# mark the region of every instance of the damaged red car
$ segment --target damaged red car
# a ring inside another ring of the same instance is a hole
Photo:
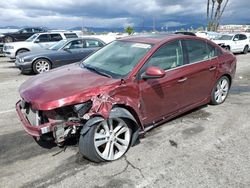
[[[157,35],[141,35],[128,37],[117,40],[102,48],[81,62],[55,69],[29,79],[21,85],[20,92],[21,100],[17,102],[16,109],[25,130],[38,141],[52,141],[61,146],[68,139],[72,137],[79,139],[79,150],[82,155],[92,161],[98,162],[105,161],[112,161],[120,158],[128,151],[129,147],[139,143],[139,135],[164,122],[183,113],[202,105],[209,103],[216,105],[224,102],[228,94],[236,68],[236,59],[234,55],[210,41],[196,37],[181,35]]]

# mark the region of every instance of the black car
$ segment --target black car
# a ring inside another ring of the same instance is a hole
[[[177,31],[179,32],[175,32],[175,34],[180,34],[192,36],[196,36],[196,34],[192,32],[184,31]]]
[[[36,33],[47,32],[47,29],[38,27],[26,27],[28,28],[23,28],[15,32],[5,33],[1,34],[3,35],[1,41],[5,43],[7,43],[17,41],[23,41],[27,39],[31,36]]]
[[[105,42],[99,39],[90,37],[85,37],[83,38],[79,38],[62,40],[50,47],[49,49],[23,53],[17,56],[15,64],[23,73],[28,73],[33,72],[36,74],[49,71],[50,69],[54,68],[79,61],[86,57],[90,54],[97,50],[105,45]]]

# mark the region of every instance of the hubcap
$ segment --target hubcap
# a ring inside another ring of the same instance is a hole
[[[131,133],[130,130],[127,125],[123,120],[118,118],[113,118],[115,119],[111,119],[105,120],[98,125],[95,130],[94,138],[94,142],[95,148],[100,157],[104,158],[103,159],[111,161],[111,160],[115,160],[121,157],[127,150],[128,149],[131,137]]]
[[[229,88],[229,84],[227,80],[225,79],[221,79],[223,80],[219,81],[216,87],[215,95],[215,99],[217,103],[222,103],[225,99],[228,93]]]
[[[50,70],[50,66],[48,62],[46,61],[40,60],[42,61],[38,61],[36,64],[36,69],[38,73],[40,73],[45,72]]]

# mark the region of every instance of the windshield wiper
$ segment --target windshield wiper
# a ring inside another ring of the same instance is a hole
[[[104,72],[99,69],[93,67],[87,66],[83,64],[83,66],[81,66],[96,73],[102,75],[106,77],[112,78],[112,76]]]

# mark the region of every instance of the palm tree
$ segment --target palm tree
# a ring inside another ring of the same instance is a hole
[[[224,12],[229,0],[207,0],[207,26],[209,31],[217,31],[221,17]],[[216,11],[215,8],[215,6],[217,3]],[[212,2],[211,6],[210,8],[210,2]],[[224,5],[223,4],[222,6],[223,2],[225,2]],[[211,7],[211,12],[210,13],[210,9]],[[222,9],[221,11],[221,7],[223,7]],[[213,11],[215,10],[215,12]]]

